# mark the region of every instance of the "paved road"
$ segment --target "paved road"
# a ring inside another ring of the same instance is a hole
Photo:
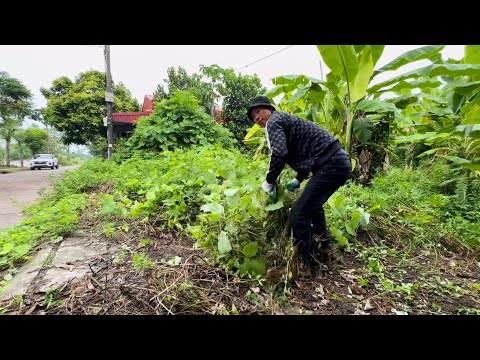
[[[21,212],[24,206],[29,205],[39,197],[38,192],[41,188],[50,189],[50,176],[57,176],[67,170],[77,169],[78,165],[73,166],[65,166],[55,170],[46,169],[22,171],[6,174],[0,174],[0,229],[13,225],[25,218]]]

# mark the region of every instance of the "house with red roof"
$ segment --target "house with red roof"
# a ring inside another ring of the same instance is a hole
[[[118,112],[112,113],[113,131],[113,138],[115,139],[126,138],[130,137],[134,130],[134,126],[140,117],[145,116],[149,116],[154,111],[155,106],[152,95],[145,95],[144,102],[143,101],[142,111],[138,112]],[[214,111],[214,118],[215,122],[224,124],[226,122],[222,117],[222,108],[219,104],[215,104]]]
[[[153,95],[145,95],[144,102],[143,101],[142,111],[138,112],[116,112],[112,113],[113,133],[113,138],[116,139],[122,138],[126,138],[130,137],[134,129],[134,125],[138,120],[141,116],[149,116],[153,111],[155,107],[153,100]]]

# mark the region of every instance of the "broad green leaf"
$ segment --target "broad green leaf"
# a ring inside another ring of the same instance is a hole
[[[354,226],[350,222],[346,222],[345,227],[347,231],[347,233],[353,236],[355,236],[356,232],[355,230],[356,230]]]
[[[244,144],[248,145],[259,144],[261,143],[263,139],[261,138],[250,138],[252,139],[244,140]]]
[[[442,142],[447,139],[452,137],[452,133],[449,133],[439,132],[429,138],[425,140],[425,144],[430,145],[434,144],[435,143]]]
[[[361,226],[367,226],[369,223],[370,218],[370,214],[367,212],[363,212],[361,216],[361,218],[360,222]]]
[[[248,264],[250,263],[250,259],[249,258],[245,258],[243,263],[241,265],[240,263],[239,270],[240,274],[243,275],[248,273]]]
[[[276,86],[273,88],[267,91],[264,95],[268,97],[271,100],[273,100],[275,97],[284,92],[283,85],[279,85],[281,86]]]
[[[480,138],[480,124],[471,124],[469,125],[459,125],[455,127],[455,132],[459,132],[464,133],[465,136],[468,137],[476,138]]]
[[[222,216],[216,213],[209,213],[207,216],[208,221],[212,223],[216,223],[221,220],[223,219]]]
[[[422,134],[417,134],[405,136],[399,136],[393,137],[393,142],[396,144],[404,143],[417,142],[423,141],[430,138],[436,134],[435,132],[430,132]]]
[[[353,45],[356,53],[358,54],[362,52],[361,51],[365,48],[365,45]]]
[[[368,118],[355,118],[353,124],[353,131],[356,138],[361,142],[365,142],[370,140],[372,135],[373,125],[372,120]]]
[[[387,102],[379,100],[373,100],[365,99],[357,103],[356,110],[362,110],[368,113],[379,113],[394,112],[398,110],[395,106],[394,104]]]
[[[5,255],[11,252],[14,247],[15,247],[12,243],[8,242],[9,243],[4,243],[1,252],[0,250],[0,255]]]
[[[258,243],[256,242],[250,242],[244,246],[242,250],[242,253],[246,256],[250,258],[254,257],[257,254],[258,250]]]
[[[227,200],[227,205],[232,208],[236,208],[238,205],[240,201],[239,197],[237,196],[229,196],[225,199]]]
[[[414,89],[419,88],[417,89],[437,88],[442,85],[442,82],[438,81],[439,80],[427,79],[419,79],[421,80],[411,81],[412,82],[402,81],[400,82],[394,86],[390,88],[385,89],[378,91],[378,93],[389,92],[400,92],[401,90],[410,89]],[[416,94],[417,97],[420,94]]]
[[[361,219],[361,215],[363,214],[363,209],[360,210],[362,211],[356,210],[352,213],[351,220],[352,224],[356,227],[358,227],[359,224]]]
[[[294,102],[304,97],[306,93],[307,93],[309,89],[308,88],[306,89],[298,89],[292,98],[291,98],[286,102],[287,104],[290,103]]]
[[[474,82],[470,82],[461,84],[457,86],[452,87],[452,91],[454,91],[459,94],[464,96],[468,96],[472,93],[477,92],[480,90],[480,81],[476,81]]]
[[[283,76],[276,77],[272,79],[273,84],[278,86],[279,85],[294,85],[307,84],[308,82],[307,78],[303,75],[281,75]]]
[[[103,204],[102,213],[105,214],[111,214],[115,209],[117,204],[116,203],[113,199],[113,195],[100,193],[97,195],[102,202]]]
[[[466,45],[465,48],[464,64],[480,64],[480,45]]]
[[[342,194],[338,195],[335,199],[334,204],[335,204],[335,208],[340,208],[342,206],[345,199],[346,198],[344,194]]]
[[[168,206],[172,206],[176,204],[176,199],[172,198],[169,198],[162,200],[162,203]]]
[[[266,207],[265,208],[266,211],[272,211],[277,210],[283,207],[284,206],[283,201],[281,198],[280,200],[273,204],[271,204]]]
[[[188,229],[194,239],[201,239],[205,236],[205,232],[201,229],[201,226],[192,226],[188,225]]]
[[[209,203],[201,206],[201,210],[206,211],[204,212],[209,212],[221,215],[225,214],[224,213],[224,208],[221,204],[215,203]]]
[[[447,103],[454,114],[458,114],[462,105],[465,103],[466,97],[456,92],[451,92],[447,94]]]
[[[439,151],[447,150],[451,149],[447,147],[440,147],[438,148],[431,149],[429,150],[424,152],[417,156],[419,158],[425,156],[430,155]]]
[[[465,55],[463,61],[466,64],[480,64],[480,45],[466,45],[465,48]],[[472,80],[480,80],[480,76],[474,76],[473,75]]]
[[[220,254],[223,255],[231,251],[232,248],[229,240],[227,232],[223,231],[222,230],[218,237],[218,249]]]
[[[265,272],[265,261],[260,259],[251,259],[245,258],[245,262],[247,266],[248,271],[256,275],[263,275]],[[248,262],[246,261],[249,260]]]
[[[475,103],[465,115],[464,114],[463,124],[472,124],[480,123],[480,106],[476,104]]]
[[[304,77],[312,83],[320,84],[325,83],[322,80],[308,76],[306,76]]]
[[[360,60],[357,74],[354,80],[351,84],[351,89],[350,87],[351,95],[351,103],[354,103],[361,99],[365,96],[373,71],[373,63],[370,46],[367,45],[363,50]]]
[[[238,189],[226,189],[225,191],[224,189],[224,194],[228,197],[235,195],[238,191]]]
[[[349,245],[348,239],[343,235],[343,231],[337,228],[332,226],[330,230],[331,233],[333,238],[338,241],[341,246],[348,247]]]
[[[317,45],[317,48],[321,55],[325,63],[332,71],[336,75],[343,75],[348,83],[353,83],[357,75],[359,67],[358,59],[353,46],[351,45]]]
[[[418,102],[418,96],[413,96],[409,94],[408,94],[397,97],[388,99],[387,102],[390,102],[394,104],[397,109],[404,109],[410,104]]]
[[[143,203],[140,203],[136,201],[135,202],[131,207],[130,209],[132,217],[137,217],[141,214],[142,210],[145,206]]]
[[[375,66],[377,62],[383,53],[385,46],[386,45],[370,45],[371,47],[371,51],[372,55],[373,65]]]
[[[436,45],[430,45],[423,47],[419,48],[406,52],[374,72],[373,77],[377,75],[386,71],[390,71],[395,70],[407,64],[432,57],[432,55],[438,53],[445,48],[445,45],[438,46]]]
[[[261,128],[258,124],[254,124],[250,130],[248,132],[244,138],[244,140],[248,140],[249,139]]]
[[[362,215],[361,211],[356,210],[356,211],[353,212],[349,221],[347,221],[346,227],[347,231],[350,235],[354,235],[356,234],[356,230],[358,227],[361,220]]]
[[[372,94],[381,89],[407,79],[416,79],[424,77],[450,76],[454,77],[459,76],[480,76],[480,65],[462,64],[434,64],[417,69],[395,77],[389,80],[382,82],[367,89],[368,94]]]
[[[146,194],[146,198],[149,200],[155,200],[157,196],[157,192],[159,191],[159,187],[160,186],[156,185],[154,186],[148,190]]]
[[[319,84],[313,83],[308,94],[308,99],[314,103],[316,105],[321,105],[327,93],[327,91],[322,89]]]
[[[439,157],[441,157],[453,162],[454,163],[458,165],[470,163],[472,162],[466,159],[455,156],[439,155]]]
[[[14,251],[17,257],[20,257],[28,253],[31,249],[32,245],[30,244],[23,244],[16,246],[14,249]]]
[[[357,160],[356,159],[352,157],[351,159],[352,165],[352,171],[354,171],[356,167]]]
[[[423,99],[427,99],[431,100],[436,103],[442,105],[446,105],[447,103],[445,98],[443,97],[435,96],[430,94],[424,93],[415,94]]]

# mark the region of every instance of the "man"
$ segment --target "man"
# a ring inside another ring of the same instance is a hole
[[[323,128],[311,122],[290,114],[276,111],[267,97],[263,96],[257,96],[250,102],[247,114],[250,120],[266,129],[267,141],[271,154],[270,167],[262,186],[263,190],[273,196],[276,192],[276,180],[287,163],[296,173],[296,177],[287,184],[287,191],[296,191],[311,172],[312,176],[299,197],[292,205],[291,212],[291,218],[294,250],[296,254],[300,253],[303,263],[301,272],[308,274],[315,270],[315,265],[312,253],[315,249],[312,239],[312,231],[320,237],[320,253],[323,262],[331,261],[332,251],[330,242],[331,238],[327,228],[323,205],[333,193],[349,179],[351,172],[351,161],[349,155],[344,151],[339,142]]]

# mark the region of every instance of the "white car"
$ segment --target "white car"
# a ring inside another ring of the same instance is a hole
[[[58,169],[59,168],[57,159],[54,155],[50,154],[36,154],[30,161],[30,169],[32,170],[43,168],[47,168],[48,167],[52,169],[56,168]]]

